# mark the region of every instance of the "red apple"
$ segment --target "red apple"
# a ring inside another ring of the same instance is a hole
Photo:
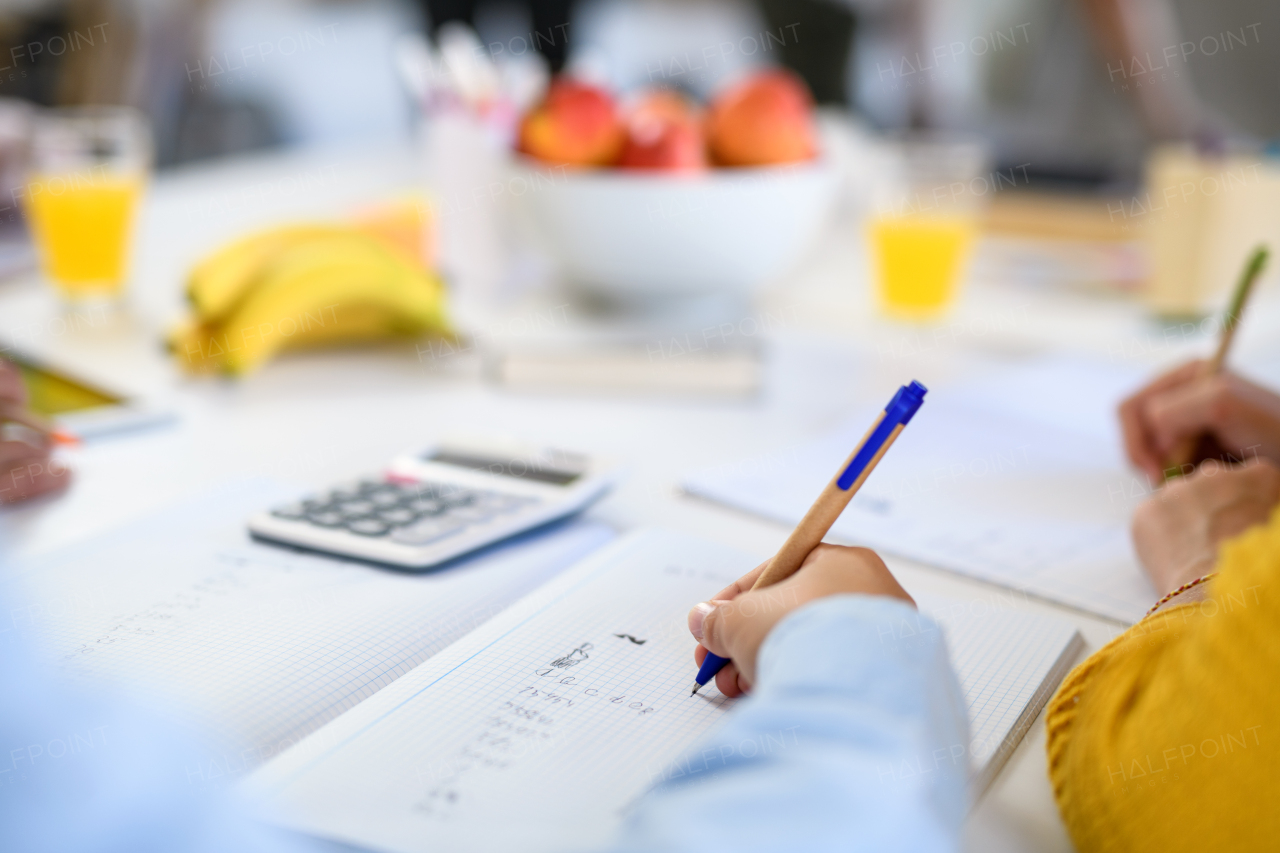
[[[560,78],[552,82],[544,101],[524,116],[520,126],[518,146],[521,151],[546,162],[558,165],[601,166],[615,162],[622,147],[625,134],[613,100],[604,90],[574,79]]]
[[[643,96],[634,103],[626,117],[627,137],[618,165],[623,168],[675,171],[698,171],[706,168],[707,162],[704,141],[697,110],[683,98],[669,91],[656,91]]]
[[[756,73],[730,87],[715,98],[710,107],[706,124],[708,144],[713,158],[718,164],[729,166],[758,166],[798,162],[811,159],[817,151],[812,99],[803,81],[791,72],[775,69]]]

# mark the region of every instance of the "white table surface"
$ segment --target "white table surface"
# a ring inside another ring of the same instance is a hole
[[[948,324],[921,331],[884,324],[870,307],[863,254],[853,226],[834,227],[803,267],[761,293],[753,310],[770,313],[765,385],[756,399],[730,401],[517,393],[487,384],[462,361],[422,361],[412,347],[283,356],[246,381],[184,378],[160,348],[160,332],[181,313],[181,281],[194,259],[237,233],[284,219],[334,213],[416,183],[419,170],[412,148],[375,151],[290,153],[191,168],[164,176],[152,187],[140,227],[136,270],[126,313],[65,312],[35,275],[0,283],[0,336],[79,370],[168,399],[181,415],[176,426],[92,443],[70,453],[76,482],[65,496],[0,511],[0,546],[11,558],[50,551],[232,479],[262,475],[318,488],[378,468],[396,453],[445,432],[502,432],[616,457],[629,467],[629,477],[589,514],[623,530],[653,524],[687,530],[765,557],[780,545],[788,529],[679,495],[676,485],[684,471],[730,463],[808,439],[865,402],[880,402],[909,377],[942,386],[994,363],[1060,349],[1155,366],[1206,351],[1211,342],[1197,334],[1167,333],[1128,298],[1030,286],[1015,287],[974,280]],[[1043,722],[1039,719],[968,821],[966,848],[984,850],[1070,850],[1046,777]],[[1266,375],[1276,361],[1280,311],[1273,288],[1265,289],[1239,340],[1238,361]],[[998,588],[899,558],[888,561],[908,590],[965,599],[992,598]],[[1029,600],[1024,607],[1072,621],[1093,651],[1123,626],[1045,603]]]

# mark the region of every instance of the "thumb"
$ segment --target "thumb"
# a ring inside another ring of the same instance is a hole
[[[708,650],[722,657],[733,660],[740,674],[749,682],[755,682],[755,663],[760,646],[775,622],[785,614],[786,608],[767,608],[760,592],[749,592],[730,601],[707,602],[716,605],[703,619],[701,644]]]
[[[730,601],[722,600],[712,600],[698,605],[703,615],[700,631],[699,642],[711,652],[725,658],[732,658],[731,642],[736,626]]]
[[[707,616],[717,607],[728,602],[724,597],[697,603],[689,612],[687,619],[688,628],[693,637],[701,643],[704,636],[704,622]]]

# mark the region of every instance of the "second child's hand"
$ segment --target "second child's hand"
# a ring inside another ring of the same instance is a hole
[[[709,650],[732,660],[715,677],[716,686],[724,696],[735,697],[749,691],[755,679],[758,651],[771,629],[789,613],[811,601],[834,594],[887,595],[915,604],[878,555],[869,549],[822,544],[811,552],[798,572],[782,582],[760,590],[750,590],[766,564],[762,564],[722,590],[710,601],[698,603],[689,613],[689,629],[699,643],[694,652],[699,666]]]
[[[1205,376],[1203,362],[1192,361],[1161,376],[1123,402],[1119,411],[1126,452],[1131,462],[1157,484],[1162,480],[1166,457],[1180,442],[1199,436],[1207,436],[1215,456],[1221,454],[1239,460],[1266,458],[1280,465],[1280,396],[1231,372]]]
[[[1268,460],[1262,459],[1241,466],[1228,467],[1207,461],[1201,469],[1166,484],[1161,491],[1136,509],[1133,522],[1134,545],[1140,561],[1159,593],[1163,595],[1213,570],[1221,543],[1253,526],[1265,523],[1280,500],[1280,469]]]

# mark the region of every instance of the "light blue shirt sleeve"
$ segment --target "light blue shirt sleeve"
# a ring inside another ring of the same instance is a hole
[[[841,595],[813,602],[788,615],[770,634],[760,652],[756,690],[736,707],[716,734],[666,770],[663,779],[637,803],[616,851],[780,850],[946,851],[957,849],[968,802],[967,715],[940,631],[920,629],[928,620],[904,602],[884,597]]]

